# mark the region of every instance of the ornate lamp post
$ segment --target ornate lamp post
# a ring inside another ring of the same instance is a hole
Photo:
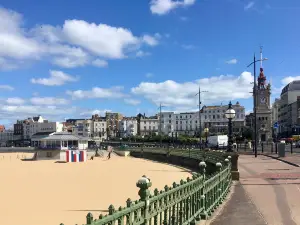
[[[225,113],[225,117],[229,120],[228,123],[228,141],[227,152],[232,152],[233,150],[232,148],[233,142],[232,119],[236,118],[235,117],[235,113],[236,114],[234,109],[232,108],[232,104],[230,100],[229,105],[229,106]]]
[[[209,128],[205,127],[207,128],[204,128],[204,130],[206,137],[206,145],[207,143],[208,134],[209,132]]]

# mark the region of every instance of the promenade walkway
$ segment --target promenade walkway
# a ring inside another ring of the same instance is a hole
[[[241,155],[239,159],[240,182],[237,183],[231,198],[217,217],[211,224],[214,225],[241,225],[248,224],[261,225],[265,224],[276,225],[295,225],[300,224],[300,168],[293,166],[272,158],[260,155],[256,159],[252,156],[248,155]]]

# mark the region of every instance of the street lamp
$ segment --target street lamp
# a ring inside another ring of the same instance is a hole
[[[225,117],[229,120],[228,125],[228,143],[227,150],[228,152],[232,152],[233,150],[232,151],[233,140],[232,123],[232,119],[236,118],[235,117],[235,113],[236,114],[234,109],[232,108],[232,104],[230,100],[229,105],[229,106],[225,113]]]
[[[206,136],[206,145],[207,143],[208,134],[209,132],[209,128],[205,127],[207,128],[204,128],[204,132]]]
[[[254,99],[254,145],[255,157],[257,157],[257,119],[256,115],[257,107],[256,108],[257,102],[257,94],[256,77],[256,63],[268,60],[268,58],[262,58],[262,47],[261,50],[261,59],[256,60],[256,57],[254,53],[254,57],[253,62],[252,62],[246,67],[250,67],[252,64],[254,67],[254,74],[253,72],[254,78],[254,83],[253,93]]]
[[[143,143],[142,146],[142,153],[143,155],[144,147],[144,136],[142,136]]]

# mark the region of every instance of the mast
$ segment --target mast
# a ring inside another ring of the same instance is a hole
[[[263,68],[262,64],[263,60],[262,51],[263,46],[260,46],[260,68]]]

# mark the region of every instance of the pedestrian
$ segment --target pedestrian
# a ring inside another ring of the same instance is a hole
[[[110,145],[108,148],[108,154],[107,159],[110,159],[111,158],[112,148]]]

